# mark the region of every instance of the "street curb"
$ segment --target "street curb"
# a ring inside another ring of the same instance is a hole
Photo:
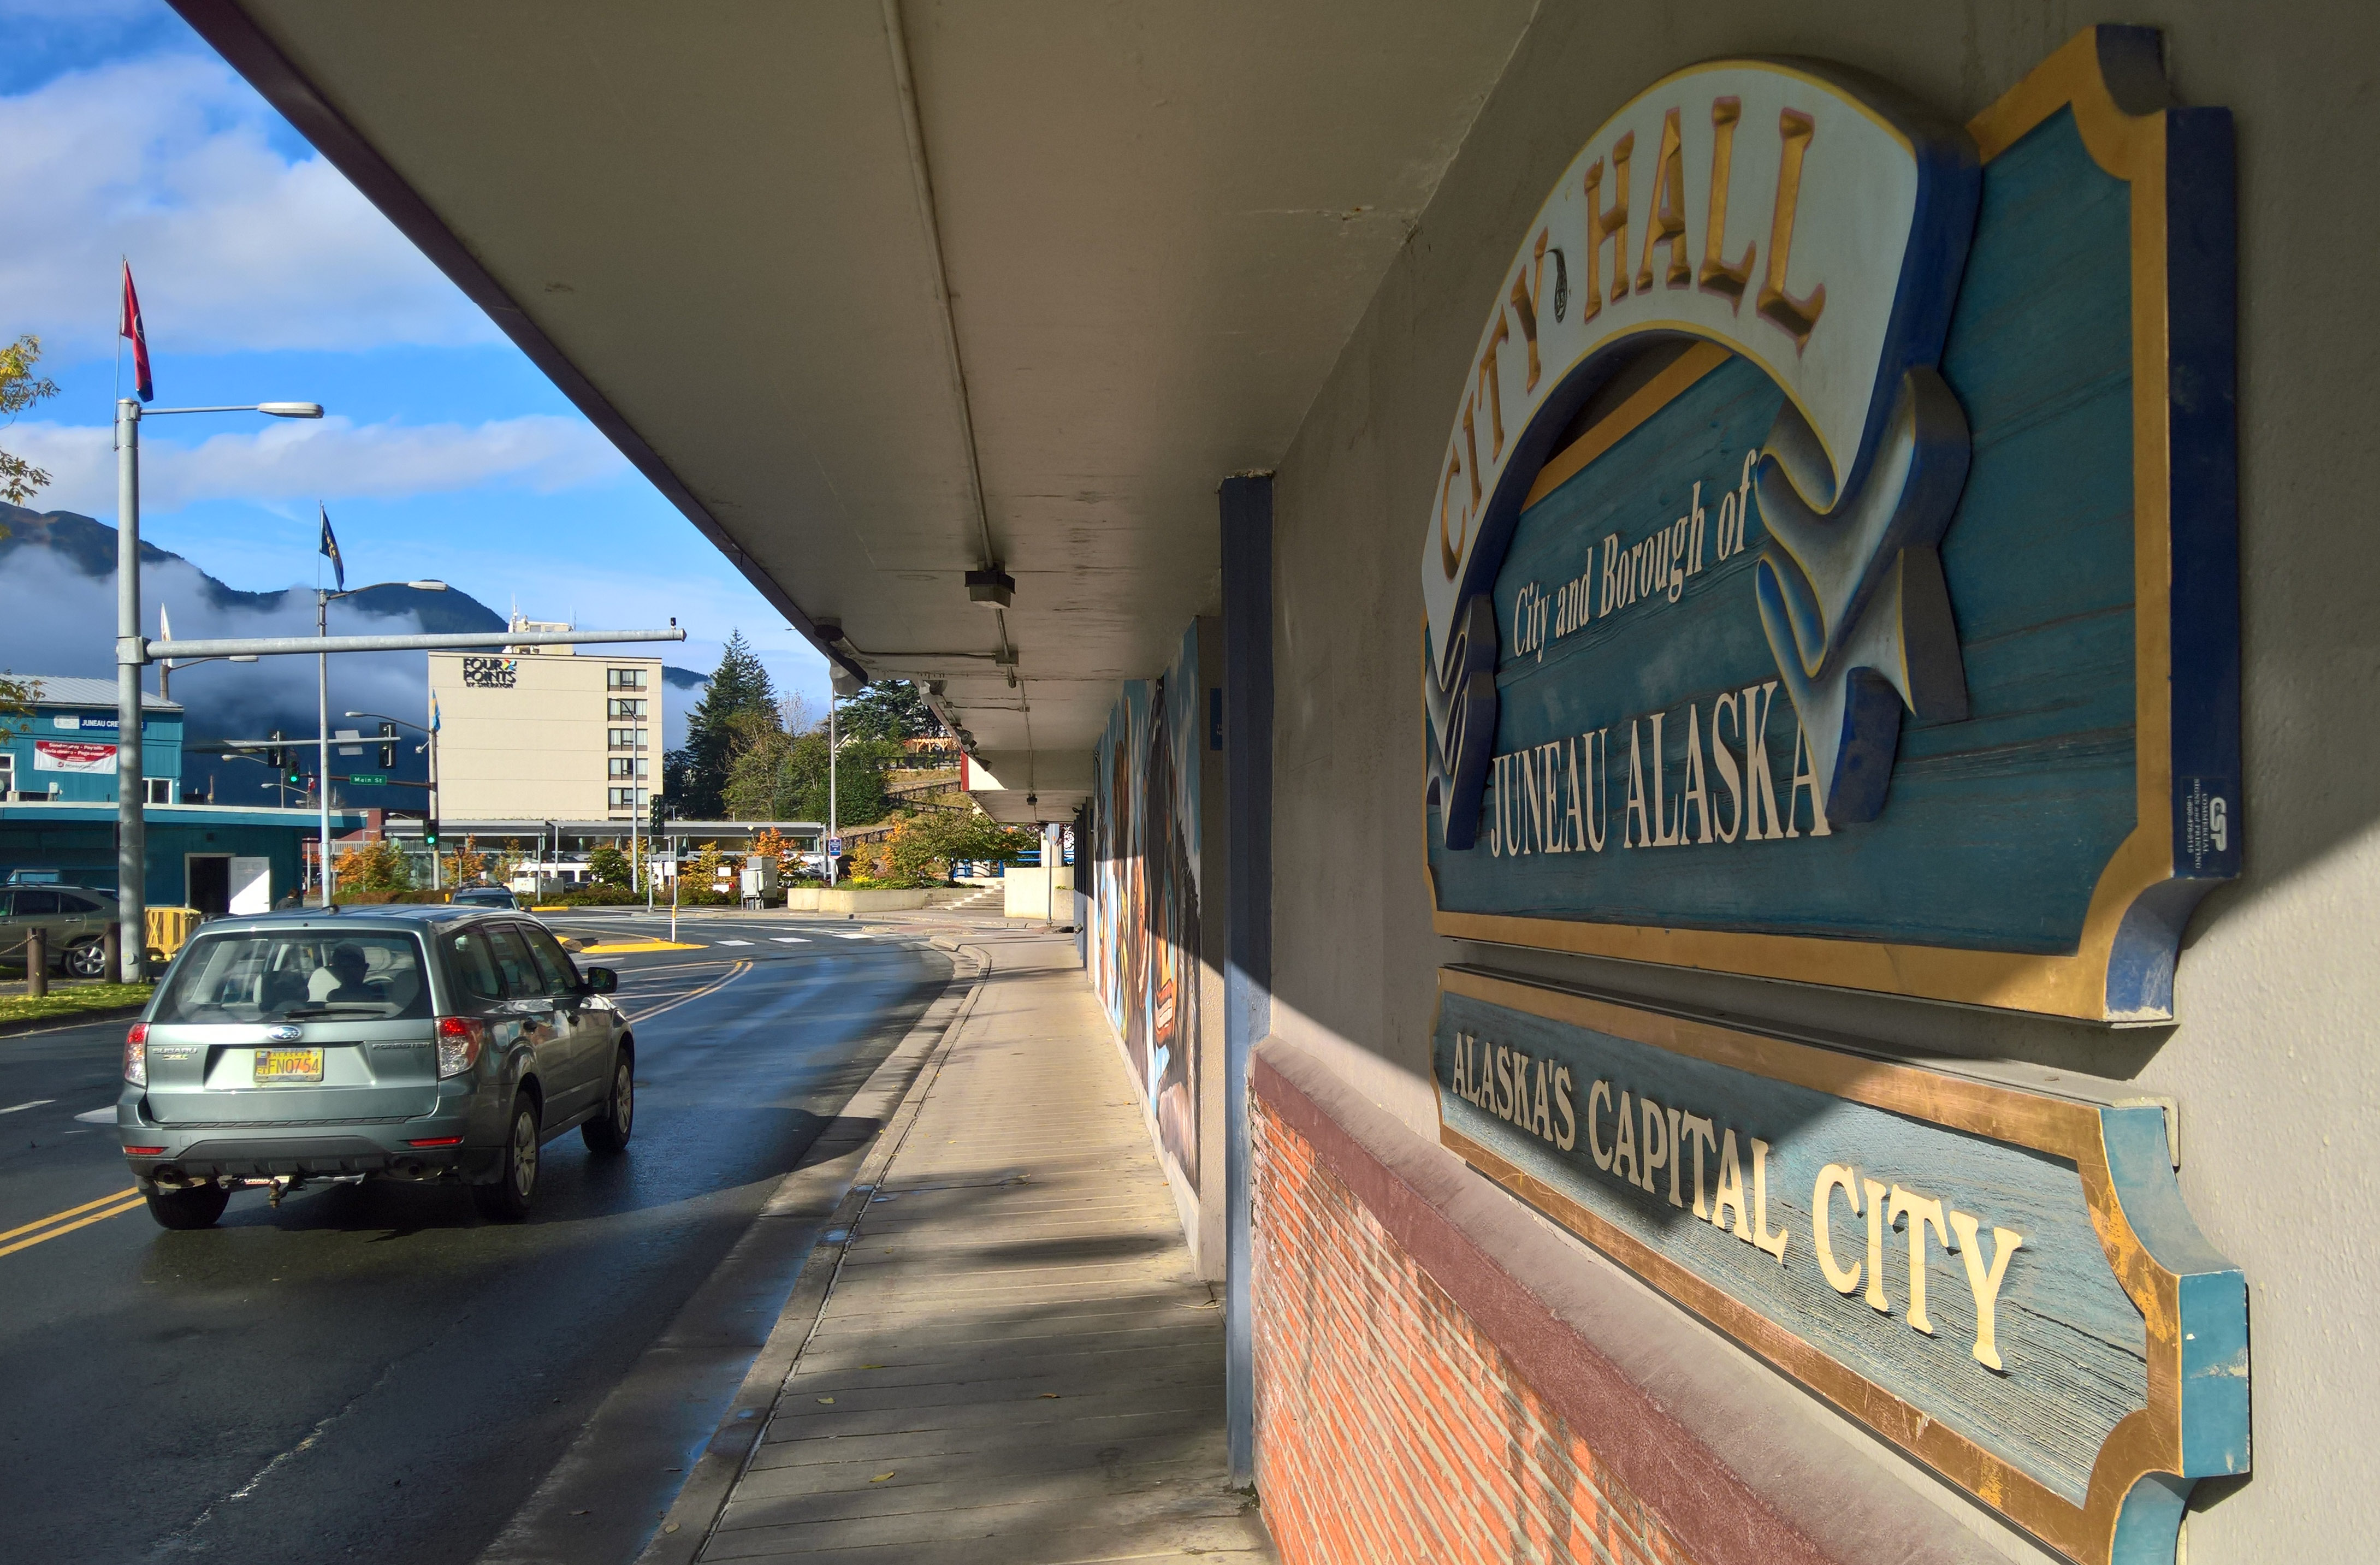
[[[736,1486],[757,1450],[785,1381],[816,1327],[841,1268],[847,1236],[902,1144],[938,1074],[973,1010],[991,966],[988,952],[970,947],[975,971],[953,981],[967,985],[965,997],[941,1025],[939,1037],[915,1064],[901,1064],[906,1043],[883,1063],[853,1102],[880,1090],[880,1078],[909,1072],[895,1105],[871,1137],[828,1161],[796,1170],[787,1176],[760,1215],[764,1218],[815,1212],[821,1204],[832,1206],[775,1325],[658,1530],[636,1559],[636,1565],[691,1565],[711,1535]],[[849,1176],[837,1182],[833,1169]]]
[[[146,1001],[134,1005],[94,1010],[67,1015],[0,1021],[0,1038],[66,1029],[91,1024],[137,1018],[146,1007]]]

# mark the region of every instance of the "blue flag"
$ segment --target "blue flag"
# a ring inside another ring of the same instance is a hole
[[[336,540],[327,516],[327,509],[317,503],[321,514],[322,530],[319,552],[334,564],[338,590],[344,592],[344,564]]]

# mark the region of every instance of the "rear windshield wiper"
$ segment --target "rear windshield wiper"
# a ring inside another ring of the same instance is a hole
[[[287,1017],[320,1015],[334,1012],[364,1012],[384,1015],[390,1011],[386,1002],[319,1002],[293,1007],[278,1014]]]

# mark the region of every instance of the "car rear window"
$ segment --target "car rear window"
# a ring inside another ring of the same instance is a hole
[[[419,942],[411,933],[295,929],[200,934],[173,970],[151,1020],[158,1024],[230,1024],[315,1016],[363,1019],[426,1019],[431,1009]]]

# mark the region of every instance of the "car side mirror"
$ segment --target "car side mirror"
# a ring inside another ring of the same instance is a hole
[[[606,967],[593,966],[582,970],[587,991],[593,994],[608,995],[617,991],[617,976],[616,971]]]

